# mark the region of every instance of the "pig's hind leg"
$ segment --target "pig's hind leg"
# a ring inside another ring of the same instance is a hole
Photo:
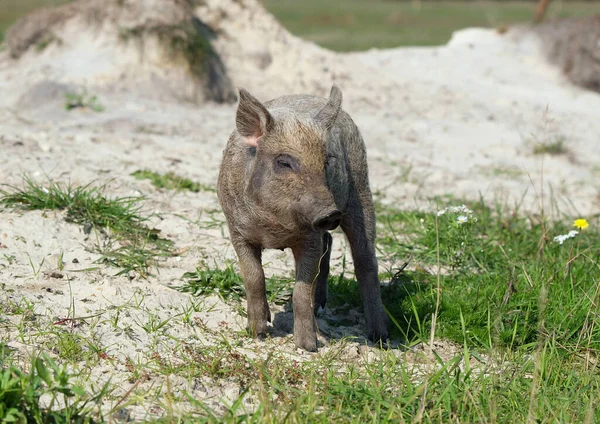
[[[327,300],[328,279],[330,268],[330,259],[332,244],[332,235],[328,232],[323,232],[323,251],[320,261],[319,273],[317,278],[314,296],[314,314],[317,315],[319,308],[325,308]]]
[[[364,307],[368,338],[374,342],[381,341],[385,343],[388,337],[387,322],[387,316],[381,299],[380,284],[378,277],[378,266],[375,251],[375,217],[371,197],[367,189],[359,196],[356,192],[350,199],[349,210],[342,220],[341,226],[347,237],[351,248],[356,277],[358,282],[360,294]]]

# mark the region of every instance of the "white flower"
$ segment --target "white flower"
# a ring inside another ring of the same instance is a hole
[[[571,230],[568,234],[555,236],[552,240],[556,243],[558,243],[561,245],[567,240],[571,238],[573,238],[579,234],[579,232],[575,230]]]
[[[463,224],[467,222],[468,222],[468,216],[464,215],[461,215],[457,217],[457,223],[459,224]]]
[[[558,235],[553,238],[553,240],[555,243],[559,243],[561,246],[564,242],[568,237],[565,235]]]
[[[456,206],[451,206],[444,208],[444,209],[437,212],[437,216],[441,216],[448,212],[453,213],[459,213],[463,214],[467,216],[471,216],[473,213],[473,211],[469,209],[463,204],[464,205]]]

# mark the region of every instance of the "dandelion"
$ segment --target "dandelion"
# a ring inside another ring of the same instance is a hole
[[[465,215],[461,215],[457,217],[457,223],[462,225],[463,224],[468,222],[469,217]]]
[[[573,226],[577,227],[579,230],[583,230],[587,228],[589,225],[586,219],[576,219],[574,222]]]

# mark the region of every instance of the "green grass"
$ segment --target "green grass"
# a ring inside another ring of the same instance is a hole
[[[351,363],[343,370],[321,358],[296,366],[300,381],[293,384],[287,379],[294,366],[282,360],[265,362],[239,358],[228,365],[228,370],[240,364],[253,393],[260,393],[260,405],[255,413],[244,415],[243,422],[278,422],[285,418],[293,422],[330,422],[413,421],[419,416],[426,422],[485,422],[493,419],[498,422],[594,422],[600,419],[600,376],[596,359],[600,350],[599,303],[600,285],[599,217],[587,217],[591,225],[560,245],[553,238],[573,230],[573,217],[556,216],[552,221],[545,216],[521,213],[500,204],[489,207],[482,202],[472,202],[463,210],[447,210],[442,214],[418,211],[403,211],[378,205],[379,239],[380,251],[390,262],[401,263],[411,257],[409,269],[396,274],[393,269],[381,278],[393,281],[383,288],[383,298],[393,323],[393,338],[411,346],[431,340],[433,330],[436,339],[452,340],[464,348],[450,360],[435,359],[432,372],[420,375],[405,365],[393,351],[383,351],[380,358],[361,365]],[[225,270],[202,268],[188,284],[203,293],[218,288],[220,295],[241,300],[243,294],[242,281],[229,265]],[[330,275],[330,306],[360,306],[356,283],[342,275]],[[243,404],[240,398],[223,418],[209,415],[209,421],[235,422]],[[445,199],[438,201],[440,209],[462,203]]]
[[[536,2],[490,1],[457,2],[453,1],[424,1],[418,7],[418,2],[382,0],[305,0],[301,2],[293,0],[262,0],[265,7],[287,28],[296,35],[337,51],[347,51],[364,50],[373,47],[384,48],[413,45],[424,46],[444,44],[448,41],[453,31],[467,27],[497,27],[531,21]],[[38,7],[68,2],[70,0],[4,0],[0,13],[0,42],[5,30],[18,18]],[[551,2],[547,17],[580,16],[600,12],[600,3],[591,1],[570,1],[565,3]],[[193,43],[184,45],[186,51],[202,51],[204,45],[197,46]],[[178,47],[178,40],[172,40]],[[194,54],[193,60],[199,55]]]
[[[0,205],[27,210],[64,210],[66,221],[82,225],[86,234],[94,230],[109,237],[105,243],[98,243],[98,250],[102,254],[101,261],[122,269],[119,274],[132,271],[146,277],[151,266],[156,265],[159,258],[170,255],[171,242],[161,237],[158,230],[149,228],[146,224],[147,218],[141,216],[139,202],[144,199],[140,197],[121,197],[110,199],[104,196],[101,187],[92,187],[88,185],[80,187],[64,186],[51,181],[45,186],[26,177],[23,188],[0,189]]]
[[[153,186],[170,190],[176,190],[180,191],[185,190],[196,192],[204,191],[215,192],[214,188],[202,184],[177,175],[172,172],[168,172],[164,174],[160,174],[150,170],[144,169],[146,170],[138,170],[130,174],[139,180],[150,180]]]
[[[73,375],[68,372],[65,366],[59,366],[46,354],[33,358],[28,373],[12,365],[0,368],[0,423],[33,423],[37,424],[56,423],[92,423],[102,419],[99,403],[106,394],[106,386],[93,396],[87,394],[83,388],[71,382]],[[0,359],[0,365],[4,365],[4,361]],[[44,403],[40,400],[45,397]]]
[[[16,20],[38,8],[46,6],[58,5],[70,2],[71,0],[3,0],[0,9],[0,43],[3,41],[5,32]]]
[[[263,0],[265,5],[286,28],[296,35],[336,51],[346,51],[365,50],[373,47],[386,48],[401,46],[425,46],[445,44],[453,32],[459,29],[469,27],[499,27],[521,22],[531,22],[536,2],[482,1],[456,2],[452,1],[422,1],[420,8],[412,5],[419,2],[380,0],[339,0],[335,1],[307,0],[300,2],[293,0]],[[579,16],[600,13],[600,2],[552,2],[547,17]]]
[[[512,348],[534,345],[540,337],[559,340],[564,349],[600,351],[600,328],[595,324],[599,310],[598,299],[600,292],[600,245],[594,242],[600,235],[597,217],[589,228],[560,245],[553,238],[574,229],[567,217],[557,222],[550,222],[542,217],[522,215],[517,212],[508,213],[500,204],[494,210],[479,202],[471,205],[473,216],[462,213],[448,213],[438,216],[428,213],[379,210],[379,222],[384,225],[381,232],[380,243],[385,252],[393,258],[413,257],[413,266],[420,271],[407,272],[404,276],[406,282],[400,285],[400,291],[409,291],[403,287],[420,286],[410,297],[411,307],[428,315],[437,296],[438,276],[434,270],[439,266],[443,271],[439,277],[440,301],[436,335],[461,342],[466,338],[470,346],[491,348],[497,346]],[[411,330],[417,332],[414,326],[416,318],[407,313],[396,304],[389,304],[390,310],[400,322],[412,319]],[[459,225],[457,218],[462,215],[469,216],[468,222]],[[420,327],[427,329],[431,323],[425,321]]]
[[[536,155],[542,155],[546,154],[551,155],[564,155],[569,153],[569,150],[565,142],[564,138],[561,137],[545,143],[535,143],[533,147],[533,153]]]
[[[104,107],[99,103],[99,101],[95,95],[88,95],[86,91],[79,93],[65,93],[65,109],[69,111],[75,109],[87,109],[91,110],[95,112],[100,112],[104,111]]]
[[[224,300],[238,302],[245,298],[245,291],[241,277],[235,271],[232,264],[227,264],[224,269],[210,268],[206,264],[202,264],[193,271],[184,273],[182,277],[184,283],[179,289],[184,292],[189,292],[196,296],[206,296],[212,294],[217,294]],[[291,279],[272,277],[266,279],[266,283],[267,297],[269,302],[280,304],[286,304],[291,298],[293,283]]]

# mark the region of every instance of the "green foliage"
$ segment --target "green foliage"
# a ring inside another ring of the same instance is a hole
[[[569,150],[567,146],[563,137],[558,137],[553,140],[545,143],[535,143],[533,147],[533,153],[536,155],[548,154],[551,155],[561,155],[569,153]]]
[[[227,264],[224,269],[211,269],[206,264],[202,264],[194,271],[184,273],[182,278],[186,281],[179,289],[184,292],[189,292],[196,296],[204,296],[212,294],[216,294],[224,300],[240,302],[246,295],[242,279],[234,269],[232,264]],[[266,279],[266,287],[267,297],[269,301],[279,304],[286,304],[291,298],[291,288],[292,280],[272,277]]]
[[[441,301],[436,335],[461,342],[467,337],[470,345],[491,347],[497,344],[514,348],[530,345],[542,334],[546,337],[560,339],[564,347],[584,345],[592,349],[600,349],[600,328],[594,324],[599,310],[597,297],[600,286],[600,245],[594,242],[599,236],[597,223],[561,245],[553,241],[553,237],[566,233],[573,228],[561,221],[549,222],[543,217],[521,215],[514,211],[509,214],[498,204],[494,210],[485,206],[483,202],[472,204],[473,214],[466,224],[457,224],[457,214],[449,213],[438,216],[434,213],[409,212],[380,209],[379,217],[385,228],[380,234],[380,245],[391,258],[407,258],[412,255],[415,268],[423,270],[420,275],[407,273],[409,280],[420,285],[420,289],[409,296],[416,304],[420,303],[417,296],[435,297],[438,275],[431,269],[440,268]],[[430,329],[429,316],[423,328]],[[394,315],[401,321],[404,315]],[[397,305],[387,305],[393,310]]]
[[[95,395],[90,397],[80,386],[71,383],[71,376],[65,366],[59,367],[47,354],[42,354],[40,358],[33,358],[29,374],[13,366],[0,370],[0,423],[34,423],[38,424],[55,423],[93,423],[101,411],[96,407],[106,395],[106,386]],[[43,395],[46,399],[40,402]],[[93,409],[98,412],[92,414]]]
[[[177,191],[188,190],[194,192],[206,191],[213,192],[217,191],[213,188],[176,175],[172,172],[168,172],[162,175],[153,171],[145,169],[146,170],[138,170],[130,174],[139,180],[149,179],[153,185],[158,188],[162,188],[170,190],[179,190]]]
[[[27,210],[64,210],[66,221],[82,225],[87,233],[93,230],[107,233],[112,237],[104,248],[99,247],[103,262],[122,268],[119,274],[134,271],[146,276],[150,266],[156,262],[157,258],[170,255],[171,242],[159,236],[159,231],[146,226],[147,218],[141,217],[139,202],[144,199],[140,197],[123,197],[108,199],[102,193],[103,187],[93,187],[89,185],[78,187],[68,186],[64,187],[51,181],[45,186],[26,177],[24,189],[12,188],[11,192],[0,189],[0,204]]]
[[[188,397],[196,413],[180,418],[181,422],[248,423],[278,422],[345,423],[388,422],[487,422],[491,420],[501,423],[526,422],[594,422],[600,418],[596,405],[599,400],[600,379],[596,373],[581,371],[581,362],[557,353],[555,343],[543,343],[538,355],[527,359],[502,355],[505,362],[500,370],[492,364],[471,366],[481,356],[467,348],[463,352],[444,359],[438,356],[430,363],[427,373],[418,373],[414,364],[407,364],[392,351],[385,351],[361,365],[348,361],[342,366],[323,355],[304,362],[291,361],[274,353],[268,355],[266,359],[250,360],[246,357],[228,358],[227,347],[189,361],[195,367],[202,367],[202,373],[223,372],[227,378],[241,378],[246,388],[224,413],[215,413],[202,401]],[[244,398],[257,393],[259,404],[249,411],[244,408]],[[215,365],[214,356],[221,358]]]
[[[437,1],[343,0],[334,1],[306,0],[300,2],[293,0],[265,0],[265,6],[284,26],[294,34],[336,51],[349,51],[366,50],[372,48],[390,48],[400,46],[428,46],[446,44],[455,30],[471,27],[504,27],[519,23],[532,22],[536,2],[513,1],[459,2]],[[557,2],[551,2],[547,15],[548,19],[566,16],[588,16],[600,11],[599,3],[590,1],[578,2],[571,1],[563,5]]]
[[[79,93],[65,93],[65,110],[72,110],[78,108],[86,108],[96,112],[100,112],[104,111],[104,107],[98,102],[97,96],[93,95],[88,95],[86,91]]]

